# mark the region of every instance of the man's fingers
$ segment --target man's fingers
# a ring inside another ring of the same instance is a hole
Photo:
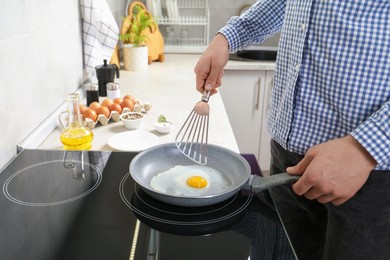
[[[294,175],[302,175],[313,159],[314,157],[310,155],[306,155],[297,165],[289,167],[286,169],[287,173]]]
[[[204,88],[209,91],[210,91],[216,87],[218,86],[218,82],[220,82],[220,75],[224,72],[213,70],[211,70],[207,77],[206,82],[205,80]]]
[[[287,173],[295,175],[302,175],[302,177],[295,183],[294,183],[292,187],[294,191],[297,195],[302,195],[309,191],[313,186],[314,183],[309,174],[305,174],[306,171],[310,164],[314,158],[313,156],[308,153],[297,165],[290,167],[286,168]]]
[[[297,181],[297,182],[292,185],[292,187],[295,193],[300,196],[304,194],[310,190],[313,186],[314,185],[310,182],[308,182],[304,175]]]

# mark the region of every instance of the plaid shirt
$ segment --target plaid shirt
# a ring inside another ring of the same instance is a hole
[[[228,39],[230,52],[241,49],[252,43],[260,42],[277,31],[281,30],[274,85],[268,116],[268,128],[272,137],[286,149],[303,154],[313,145],[350,134],[378,161],[377,169],[390,169],[390,0],[345,1],[329,0],[261,0],[240,17],[233,17],[220,32]]]

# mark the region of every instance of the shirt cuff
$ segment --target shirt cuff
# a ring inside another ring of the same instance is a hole
[[[373,115],[356,129],[350,133],[367,151],[371,156],[375,159],[379,166],[390,162],[390,137],[388,131],[389,118],[390,116],[380,116],[378,112]]]
[[[228,42],[230,54],[231,53],[238,51],[240,48],[240,40],[239,42],[240,37],[238,33],[234,27],[229,25],[226,25],[221,29],[217,32],[225,36]]]

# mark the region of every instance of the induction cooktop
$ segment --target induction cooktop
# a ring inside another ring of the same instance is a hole
[[[23,150],[0,172],[0,183],[2,190],[0,194],[0,259],[174,259],[253,259],[278,259],[279,255],[293,258],[293,253],[268,193],[252,194],[242,191],[225,201],[212,206],[193,208],[172,206],[149,197],[134,181],[129,172],[129,165],[132,159],[137,153],[100,151],[75,151]],[[250,163],[253,174],[261,174],[254,155],[243,155]]]

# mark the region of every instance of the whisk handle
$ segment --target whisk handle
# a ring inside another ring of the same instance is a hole
[[[210,95],[211,92],[206,90],[204,90],[203,95],[201,100],[207,103],[209,101]]]

